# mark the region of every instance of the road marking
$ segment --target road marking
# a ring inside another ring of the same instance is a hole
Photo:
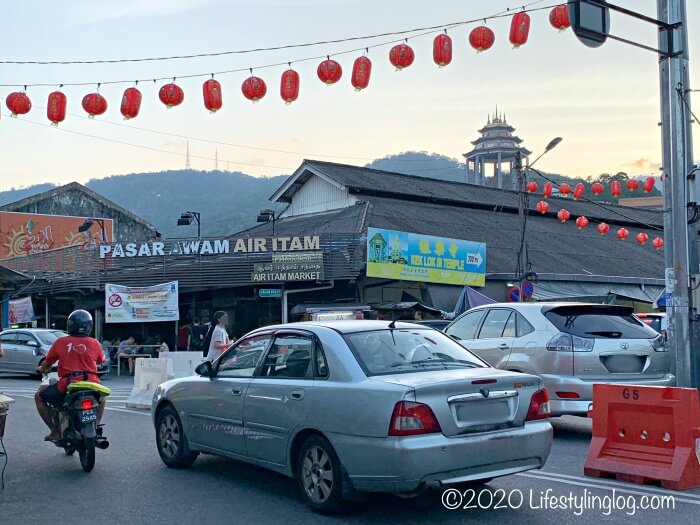
[[[643,491],[644,490],[635,490],[624,487],[614,487],[606,485],[592,483],[588,482],[586,483],[573,480],[559,479],[554,477],[531,473],[519,473],[518,476],[536,479],[544,481],[549,481],[589,488],[603,490],[615,491],[634,495],[645,496],[655,496],[660,497],[661,495]],[[676,492],[668,495],[674,498],[674,501],[700,506],[700,501],[693,499],[687,499],[683,493]]]
[[[629,488],[630,484],[611,479],[583,477],[544,471],[530,472],[542,476],[555,477],[591,483],[611,486],[613,488]],[[644,485],[639,487],[642,488],[646,491],[658,493],[664,495],[670,495],[674,496],[681,495],[686,498],[690,498],[700,500],[700,495],[693,493],[687,493],[680,491],[676,491],[659,487]]]
[[[146,410],[132,409],[126,407],[122,408],[119,408],[107,405],[105,408],[105,410],[122,412],[141,415],[145,415],[150,416],[150,410]],[[14,393],[3,391],[7,394],[10,394],[16,397],[27,399],[34,399],[34,392],[28,393]],[[127,404],[126,401],[120,401],[119,403]]]

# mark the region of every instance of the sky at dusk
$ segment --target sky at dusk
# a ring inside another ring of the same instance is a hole
[[[223,87],[224,109],[213,115],[203,108],[201,86],[205,78],[177,79],[186,96],[181,106],[167,110],[158,99],[158,88],[167,81],[139,83],[144,99],[139,117],[125,122],[119,112],[120,95],[128,85],[103,85],[100,90],[110,103],[107,113],[93,120],[86,119],[79,100],[96,86],[65,87],[69,116],[57,129],[49,127],[44,110],[51,87],[29,87],[34,109],[20,119],[11,119],[3,99],[0,121],[0,190],[44,182],[63,183],[120,174],[184,168],[186,136],[189,140],[193,169],[213,169],[216,148],[220,167],[260,176],[292,173],[304,157],[357,164],[409,150],[433,152],[460,159],[497,105],[529,149],[537,153],[556,135],[565,140],[539,163],[540,169],[579,177],[624,171],[632,175],[656,172],[661,162],[657,55],[613,41],[598,49],[584,48],[570,30],[559,33],[548,24],[549,9],[533,13],[529,43],[517,50],[508,43],[509,17],[487,22],[497,35],[494,48],[478,55],[467,43],[467,34],[476,24],[451,29],[455,55],[451,65],[440,69],[432,62],[432,34],[408,40],[417,55],[413,66],[397,73],[388,61],[389,46],[368,49],[374,66],[369,89],[355,93],[348,78],[357,51],[335,57],[345,69],[341,82],[325,87],[315,75],[319,59],[293,63],[302,59],[353,50],[397,38],[391,37],[287,50],[172,61],[89,65],[0,65],[0,84],[92,82],[190,75],[282,63],[286,65],[255,70],[268,84],[268,95],[256,105],[243,98],[240,89],[247,72],[217,75]],[[511,0],[134,0],[65,0],[57,2],[27,0],[6,11],[0,39],[0,60],[85,60],[134,58],[227,51],[329,40],[454,23],[484,17],[523,5]],[[700,2],[688,1],[692,87],[700,86]],[[613,33],[656,45],[656,28],[612,15]],[[301,76],[300,100],[286,106],[279,96],[279,78],[289,61]],[[655,0],[618,0],[618,4],[655,16]],[[695,158],[700,157],[700,128],[694,125]],[[16,88],[0,87],[2,99]],[[546,7],[555,3],[544,1],[532,7]],[[228,143],[218,145],[197,139]]]

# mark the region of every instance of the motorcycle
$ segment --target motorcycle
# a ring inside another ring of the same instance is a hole
[[[57,408],[49,405],[53,419],[59,423],[61,437],[58,441],[54,442],[57,447],[64,449],[66,455],[71,456],[77,451],[83,471],[88,473],[93,470],[95,463],[95,453],[96,449],[106,450],[109,446],[109,442],[103,434],[104,425],[97,425],[98,409],[101,397],[109,395],[112,391],[101,385],[83,381],[79,381],[69,384],[62,408]],[[43,377],[42,384],[55,384],[58,380],[58,375],[52,370],[49,374]]]

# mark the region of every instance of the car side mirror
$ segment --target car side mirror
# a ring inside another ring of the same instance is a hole
[[[214,377],[214,372],[212,364],[210,361],[204,361],[195,368],[195,373],[202,377]]]
[[[29,340],[31,341],[27,341],[26,345],[33,348],[40,348],[40,344],[36,341],[35,341]]]

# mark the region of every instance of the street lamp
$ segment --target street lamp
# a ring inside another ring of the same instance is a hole
[[[271,209],[265,209],[260,211],[257,217],[257,223],[265,223],[272,222],[272,236],[275,237],[275,222],[276,218],[275,211]]]
[[[201,214],[198,212],[187,211],[187,212],[182,213],[180,217],[177,221],[177,226],[189,226],[194,221],[197,223],[198,239],[201,238]]]
[[[104,219],[96,218],[87,218],[81,226],[79,226],[78,231],[80,233],[85,233],[89,231],[94,223],[96,223],[100,226],[102,235],[102,242],[105,243],[109,242],[106,235],[105,224]]]
[[[527,216],[525,212],[528,207],[527,194],[524,190],[525,182],[525,171],[530,168],[547,153],[563,141],[562,137],[556,137],[549,142],[542,153],[531,163],[524,169],[523,168],[521,151],[516,152],[515,167],[517,174],[519,203],[520,235],[520,244],[517,261],[517,269],[516,273],[521,291],[520,296],[520,301],[523,301],[522,287],[523,281],[534,275],[530,270],[527,250],[526,235]]]

